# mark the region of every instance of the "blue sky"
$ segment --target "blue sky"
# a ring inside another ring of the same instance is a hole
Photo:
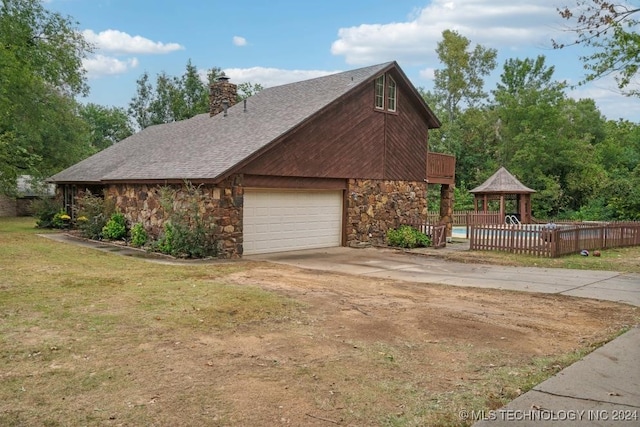
[[[85,61],[92,93],[82,101],[126,108],[136,89],[136,81],[146,70],[152,78],[163,71],[171,75],[182,75],[189,58],[200,70],[221,67],[234,83],[253,82],[268,87],[379,63],[396,60],[416,87],[432,89],[433,69],[441,68],[435,50],[444,30],[451,29],[468,38],[473,46],[477,44],[498,50],[498,67],[487,81],[487,90],[494,88],[506,59],[546,56],[548,65],[555,66],[555,79],[575,83],[582,78],[584,72],[579,57],[584,51],[576,47],[558,51],[551,50],[551,39],[564,40],[570,35],[562,29],[567,25],[558,16],[556,8],[568,4],[576,4],[576,0],[325,0],[314,1],[288,0],[155,0],[47,0],[46,8],[74,17],[87,39],[97,45],[96,53]],[[620,95],[612,78],[591,83],[568,93],[573,98],[592,98],[607,119],[626,119],[640,124],[640,100]]]

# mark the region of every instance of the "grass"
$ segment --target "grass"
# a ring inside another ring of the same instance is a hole
[[[446,253],[442,256],[452,261],[465,262],[473,262],[494,264],[516,266],[550,268],[560,268],[590,270],[599,270],[640,273],[640,247],[628,247],[602,250],[600,257],[589,256],[587,257],[577,254],[556,258],[547,258],[523,255],[494,251],[463,251]],[[454,241],[453,246],[460,244]]]
[[[359,425],[410,426],[466,426],[471,424],[457,415],[459,411],[496,409],[620,333],[620,319],[638,319],[631,309],[591,336],[606,337],[594,343],[586,343],[564,353],[531,358],[507,354],[490,346],[482,348],[448,338],[440,342],[380,340],[341,337],[323,327],[323,318],[338,315],[308,306],[301,298],[271,291],[250,278],[240,283],[232,278],[249,272],[254,266],[248,263],[165,265],[55,242],[39,237],[32,218],[0,218],[0,426],[128,425],[234,425],[239,416],[231,406],[242,407],[268,401],[253,411],[271,413],[284,407],[313,402],[309,414],[327,414],[321,418]],[[533,260],[497,256],[493,262],[530,264]],[[255,426],[279,422],[284,416],[274,419],[262,418]],[[631,249],[621,252],[626,259],[640,256]],[[449,378],[440,378],[451,367],[460,370]],[[371,316],[356,312],[357,319],[376,320]],[[288,353],[269,346],[278,342]],[[309,312],[314,309],[321,313],[312,318]],[[585,268],[587,260],[575,259]],[[549,297],[542,305],[556,303]],[[322,422],[308,415],[304,420]]]
[[[176,337],[191,337],[195,333],[232,330],[254,322],[277,322],[297,315],[302,306],[291,299],[251,286],[239,286],[227,283],[223,277],[246,268],[239,264],[226,264],[215,267],[160,265],[71,245],[62,245],[37,236],[42,230],[35,229],[33,219],[0,218],[0,225],[0,348],[1,372],[0,401],[0,425],[76,425],[97,423],[99,408],[79,413],[77,418],[61,422],[60,414],[65,412],[69,402],[81,402],[96,392],[110,394],[128,386],[130,374],[121,362],[124,355],[137,356],[150,337],[173,343]],[[142,415],[133,422],[146,424],[148,420]]]

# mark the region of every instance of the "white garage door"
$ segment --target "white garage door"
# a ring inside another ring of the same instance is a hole
[[[245,190],[243,207],[244,249],[243,253],[247,255],[274,252],[340,246],[342,234],[342,191],[297,191],[275,190]]]

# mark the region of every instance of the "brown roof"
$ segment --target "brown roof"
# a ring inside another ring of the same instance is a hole
[[[524,185],[504,167],[502,167],[482,184],[469,191],[472,193],[497,193],[518,194],[535,193],[536,191]]]
[[[368,84],[380,74],[394,68],[403,76],[421,104],[431,127],[439,127],[440,123],[401,70],[396,62],[390,62],[266,89],[247,99],[247,112],[243,108],[243,102],[229,108],[227,117],[220,113],[210,118],[209,113],[199,115],[187,120],[148,127],[124,140],[52,176],[48,181],[59,183],[94,183],[143,180],[147,181],[178,180],[218,180],[226,176],[241,164],[257,155],[268,146],[333,104],[360,85]]]

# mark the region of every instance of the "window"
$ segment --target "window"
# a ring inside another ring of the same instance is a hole
[[[389,76],[381,75],[375,79],[375,108],[378,110],[385,110],[389,112],[396,112],[397,108],[397,86],[395,81]],[[385,86],[385,77],[387,79],[387,83]]]
[[[395,112],[396,110],[396,84],[394,80],[390,77],[389,77],[387,97],[387,110],[390,111]]]
[[[375,85],[375,109],[384,109],[384,95],[385,85],[384,81],[386,76],[382,75],[376,78]]]

